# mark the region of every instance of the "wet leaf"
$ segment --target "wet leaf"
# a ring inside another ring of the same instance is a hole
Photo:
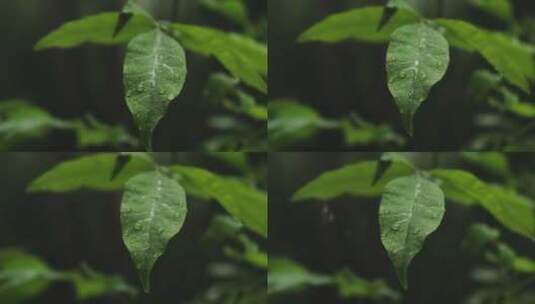
[[[183,188],[174,180],[157,171],[153,171],[134,176],[126,184],[121,206],[121,220],[123,239],[137,268],[145,292],[150,291],[150,276],[154,265],[158,258],[163,255],[170,239],[180,231],[185,220],[187,211],[186,197]]]
[[[379,210],[379,219],[381,231],[381,240],[394,266],[399,279],[404,288],[408,289],[407,274],[409,265],[416,254],[420,252],[427,237],[438,228],[442,220],[445,210],[444,194],[439,186],[416,173],[415,175],[394,179],[385,186]]]
[[[413,117],[422,102],[426,100],[433,85],[442,79],[446,72],[449,64],[449,46],[447,41],[439,32],[424,24],[413,24],[398,28],[393,34],[387,52],[387,62],[386,64],[389,90],[394,98],[401,114],[405,128],[409,134],[413,135]]]
[[[165,114],[169,103],[179,95],[182,90],[186,77],[187,71],[185,54],[181,45],[159,29],[139,35],[129,43],[124,65],[124,82],[127,104],[141,132],[141,138],[147,149],[151,150],[152,133],[159,121]]]

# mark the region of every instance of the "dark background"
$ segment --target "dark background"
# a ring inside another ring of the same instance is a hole
[[[269,24],[270,98],[293,98],[316,109],[324,116],[331,118],[347,117],[348,112],[355,112],[365,119],[375,123],[390,123],[400,134],[404,134],[399,113],[386,85],[386,72],[385,67],[386,45],[349,42],[330,44],[316,42],[303,44],[298,44],[295,39],[312,25],[322,20],[328,15],[370,5],[383,5],[385,0],[364,0],[360,1],[348,0],[269,0]],[[407,149],[417,151],[444,151],[459,150],[466,146],[476,133],[473,120],[476,109],[475,101],[468,99],[467,85],[473,69],[488,67],[487,63],[476,54],[470,54],[452,49],[450,66],[444,79],[432,88],[429,98],[420,107],[415,117],[415,135],[408,143]],[[486,15],[468,5],[466,0],[446,0],[444,4],[443,17],[467,20],[481,26],[496,30],[506,30],[507,26],[495,18]],[[296,146],[294,150],[327,151],[339,151],[344,148],[342,135],[332,132],[325,132],[314,140]],[[535,16],[535,2],[527,0],[515,0],[514,3],[517,20]],[[410,0],[409,3],[416,3],[426,17],[434,17],[438,15],[437,0]],[[382,149],[377,147],[356,147],[365,151],[376,151]]]
[[[65,22],[107,11],[119,11],[125,1],[121,0],[105,1],[83,0],[27,0],[23,1],[0,1],[0,29],[3,34],[0,51],[0,100],[18,98],[26,99],[46,109],[54,115],[63,118],[79,118],[88,113],[107,123],[126,125],[136,137],[137,131],[124,100],[122,81],[122,65],[125,46],[115,47],[87,45],[77,48],[64,50],[54,49],[36,53],[31,50],[38,40]],[[202,140],[214,135],[216,131],[207,124],[208,117],[218,113],[228,113],[219,106],[211,105],[203,100],[202,93],[211,72],[224,70],[214,59],[200,56],[187,52],[188,74],[185,86],[180,96],[170,104],[168,112],[157,127],[154,134],[154,149],[162,151],[191,150],[199,149]],[[181,22],[214,27],[224,30],[240,31],[241,29],[218,15],[201,8],[196,0],[180,0],[177,21]],[[56,134],[51,137],[27,146],[23,150],[63,151],[76,149],[75,137],[64,134]],[[171,10],[172,0],[143,0],[138,2],[152,11],[158,18],[169,20],[173,14]],[[267,15],[266,1],[248,0],[252,20],[259,20]]]
[[[379,153],[318,153],[314,152],[304,153],[281,152],[270,154],[269,163],[270,172],[269,177],[269,248],[270,256],[288,257],[302,264],[312,271],[318,273],[332,274],[345,268],[352,270],[356,275],[368,279],[385,278],[393,289],[401,290],[392,265],[381,243],[378,220],[379,198],[367,199],[345,196],[324,203],[312,200],[295,203],[290,202],[291,196],[301,187],[325,171],[336,169],[345,165],[364,160],[374,160],[379,157]],[[461,205],[447,201],[446,212],[441,226],[428,237],[421,252],[414,258],[409,269],[409,289],[402,303],[413,304],[444,304],[461,303],[476,287],[469,276],[474,267],[483,265],[480,257],[474,257],[461,250],[461,243],[470,224],[477,222],[487,223],[502,232],[502,240],[510,244],[521,255],[532,257],[535,252],[535,244],[526,238],[510,232],[479,207],[469,209]],[[338,296],[335,288],[329,286],[324,288],[309,288],[302,292],[285,297],[281,303],[334,304],[379,303],[356,299],[344,300]],[[535,157],[531,154],[516,153],[509,156],[522,193],[534,199],[532,171],[535,167]],[[460,161],[455,153],[438,153],[439,167],[469,169],[485,181],[498,182],[502,181]],[[415,157],[420,168],[432,168],[433,158],[429,153],[420,153]]]
[[[83,155],[74,153],[46,153],[0,153],[0,165],[5,173],[0,176],[2,188],[2,197],[0,201],[0,248],[19,248],[44,259],[53,269],[64,270],[76,269],[84,262],[97,271],[121,276],[140,291],[139,301],[132,301],[123,296],[113,296],[87,301],[87,303],[115,303],[120,304],[171,303],[175,304],[186,303],[206,290],[214,281],[206,274],[209,263],[216,261],[225,261],[221,246],[202,241],[213,215],[226,213],[217,203],[200,201],[188,196],[188,216],[180,233],[171,240],[165,254],[158,260],[153,269],[150,296],[142,296],[141,287],[136,271],[122,240],[119,211],[122,191],[110,192],[80,191],[65,193],[42,193],[30,194],[25,192],[25,188],[36,178],[59,163]],[[196,165],[220,174],[237,175],[236,170],[210,157],[197,153],[156,153],[156,159],[162,164]],[[33,303],[74,303],[74,291],[69,283],[52,285],[41,297],[29,301]],[[253,167],[258,171],[260,184],[265,185],[265,174],[266,154],[256,153],[249,158]],[[254,240],[263,242],[253,234],[249,234]],[[266,274],[257,274],[261,278]]]

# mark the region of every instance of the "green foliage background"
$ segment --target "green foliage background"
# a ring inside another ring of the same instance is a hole
[[[524,130],[532,119],[520,118],[500,109],[495,103],[490,107],[486,100],[481,101],[471,93],[470,80],[474,70],[490,67],[479,55],[451,49],[451,62],[445,77],[431,91],[428,100],[423,103],[415,117],[415,136],[405,136],[397,107],[387,87],[385,62],[387,45],[351,41],[332,43],[300,43],[296,40],[304,31],[330,15],[349,11],[354,8],[385,5],[386,1],[378,0],[353,1],[349,0],[326,1],[318,0],[269,1],[270,20],[269,40],[270,44],[270,99],[291,99],[313,108],[325,119],[347,119],[352,111],[365,121],[381,127],[354,134],[352,139],[344,138],[344,132],[337,131],[335,127],[320,122],[319,131],[312,136],[299,134],[293,144],[279,145],[286,151],[294,150],[321,151],[357,150],[367,151],[378,150],[411,150],[415,151],[438,150],[455,151],[461,149],[502,149],[505,145],[498,140],[492,144],[482,142],[506,129],[504,142],[525,131],[525,136],[517,144],[507,148],[521,151],[532,147],[533,129]],[[512,33],[523,41],[533,43],[533,28],[532,24],[535,8],[533,1],[511,1],[518,24],[512,25],[481,10],[470,4],[479,1],[465,0],[431,1],[407,0],[426,17],[433,18],[440,16],[468,21],[487,29]],[[520,100],[533,106],[533,93],[526,95],[520,94]],[[384,130],[384,125],[390,125],[405,141],[393,138],[392,130]]]
[[[3,33],[0,63],[3,67],[0,73],[0,100],[25,99],[45,109],[55,116],[64,119],[78,119],[88,114],[107,124],[124,126],[129,132],[137,137],[137,130],[125,102],[122,77],[124,46],[114,47],[87,45],[75,49],[34,52],[31,48],[43,37],[66,22],[106,11],[120,11],[125,0],[97,1],[83,0],[69,1],[55,0],[44,2],[36,0],[24,1],[1,1],[0,9],[3,13],[0,22],[0,28]],[[154,148],[161,151],[180,150],[201,150],[205,141],[223,133],[243,132],[244,125],[258,138],[265,137],[265,122],[258,122],[239,115],[235,122],[225,118],[216,121],[215,116],[232,117],[220,100],[211,100],[203,94],[212,73],[224,70],[218,62],[212,58],[188,52],[188,74],[185,88],[177,100],[172,103],[167,115],[155,131]],[[180,0],[175,14],[172,9],[174,0],[153,1],[143,0],[139,2],[158,18],[211,27],[255,37],[259,41],[266,41],[267,7],[265,1],[244,1],[249,10],[249,16],[254,24],[254,30],[229,18],[208,9],[196,0]],[[77,144],[74,134],[60,128],[53,131],[51,136],[39,138],[17,146],[17,150],[77,150]],[[131,145],[123,143],[122,148],[141,150],[143,145]],[[264,96],[246,87],[245,91],[255,97]],[[117,150],[116,146],[105,146],[98,149]]]
[[[63,271],[78,269],[84,264],[101,273],[118,276],[138,291],[138,297],[131,298],[123,294],[103,296],[91,299],[83,303],[227,303],[254,303],[264,301],[266,273],[260,268],[254,267],[240,259],[240,240],[225,237],[225,226],[210,226],[214,217],[227,214],[219,205],[209,200],[201,200],[188,196],[188,215],[184,226],[179,234],[171,240],[165,254],[156,264],[152,274],[152,288],[150,294],[143,294],[137,273],[122,240],[119,213],[122,191],[104,192],[81,190],[65,193],[27,193],[26,188],[37,177],[59,163],[85,155],[77,153],[1,153],[0,164],[8,174],[0,175],[0,182],[4,185],[0,209],[0,252],[9,248],[17,248],[41,258],[54,270]],[[245,181],[253,182],[264,189],[266,184],[266,155],[261,153],[248,155],[248,162],[226,162],[223,155],[191,153],[155,153],[154,157],[161,164],[176,164],[198,166],[222,175],[240,177]],[[30,303],[77,303],[73,286],[66,281],[52,284]],[[266,241],[255,234],[242,230],[249,239],[263,248]],[[239,249],[234,252],[236,258],[232,258],[229,248]],[[0,300],[4,295],[5,289],[1,289]]]
[[[362,161],[378,160],[380,153],[322,153],[318,152],[300,153],[285,152],[270,154],[269,195],[270,258],[279,257],[290,258],[314,273],[334,275],[345,269],[366,280],[384,279],[390,288],[401,292],[394,269],[381,242],[378,217],[380,196],[362,197],[346,195],[323,201],[313,199],[297,202],[290,200],[296,191],[324,172]],[[375,301],[360,297],[346,297],[333,285],[316,283],[326,279],[305,277],[318,285],[311,284],[294,290],[270,295],[274,303],[444,303],[488,303],[484,302],[463,302],[485,284],[477,284],[473,278],[474,270],[479,267],[489,267],[483,255],[471,254],[462,246],[471,225],[477,222],[482,222],[500,230],[503,241],[514,248],[518,255],[534,258],[535,246],[532,240],[509,231],[485,211],[475,207],[470,208],[447,200],[445,216],[440,227],[428,237],[421,252],[415,257],[409,269],[409,288],[400,302],[389,301],[386,297]],[[510,174],[503,176],[503,163],[493,162],[494,170],[474,163],[475,154],[447,153],[414,153],[413,158],[416,165],[423,169],[440,168],[455,168],[470,171],[487,182],[511,187],[530,198],[535,198],[533,187],[535,160],[530,153],[511,153],[506,156]],[[524,292],[533,291],[533,273],[528,274]],[[355,190],[366,187],[355,181]],[[527,299],[523,302],[519,300],[510,303],[532,303]],[[299,281],[297,274],[293,280],[288,276],[289,281]],[[363,294],[372,294],[373,288]],[[352,283],[355,289],[360,284]]]

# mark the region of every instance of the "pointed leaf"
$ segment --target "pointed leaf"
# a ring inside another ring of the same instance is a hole
[[[229,177],[221,176],[200,168],[180,166],[171,166],[171,171],[178,174],[177,178],[190,195],[205,199],[214,199],[231,215],[253,231],[266,238],[269,231],[267,221],[268,216],[267,203],[267,194],[261,191]]]
[[[420,105],[427,97],[432,86],[442,79],[446,72],[449,64],[449,46],[447,41],[439,32],[424,24],[414,24],[401,27],[394,32],[387,53],[387,63],[388,85],[390,91],[393,96],[400,111],[407,132],[412,135],[413,131],[413,117]]]
[[[123,29],[128,23],[134,15],[138,14],[143,16],[152,21],[156,24],[157,23],[150,14],[139,5],[133,0],[128,0],[118,17],[117,23],[114,32],[113,37],[116,37]]]
[[[312,199],[326,201],[345,194],[361,197],[372,197],[379,196],[383,189],[386,183],[395,178],[406,175],[411,174],[411,169],[405,165],[400,163],[393,163],[381,179],[374,186],[372,183],[376,169],[376,162],[372,161],[367,161],[349,165],[344,167],[326,172],[308,183],[297,191],[293,197],[293,201],[298,201]]]
[[[459,170],[437,169],[430,172],[432,175],[440,179],[444,188],[448,188],[457,193],[476,202],[488,211],[500,222],[506,227],[511,230],[532,239],[535,239],[535,205],[531,200],[526,197],[522,196],[511,190],[497,186],[488,184],[481,180],[470,172]],[[449,196],[447,190],[446,195]]]
[[[407,272],[410,264],[415,255],[419,253],[426,238],[437,229],[441,222],[445,211],[444,195],[441,189],[434,183],[417,174],[410,176],[397,178],[386,185],[379,210],[379,219],[381,231],[381,240],[395,268],[399,279],[403,287],[407,290]]]
[[[378,31],[378,28],[383,15],[383,7],[379,6],[368,7],[355,9],[331,15],[325,19],[314,25],[299,36],[298,41],[303,42],[319,41],[324,42],[338,42],[350,39],[367,42],[376,43],[384,42],[388,41],[391,34],[398,27],[418,21],[419,17],[411,11],[401,9],[390,19],[388,23]]]
[[[530,93],[530,82],[535,81],[535,65],[534,52],[533,48],[513,38],[502,33],[489,31],[485,30],[467,22],[459,20],[443,19],[436,19],[436,23],[444,27],[445,31],[445,35],[453,46],[469,51],[477,51],[485,59],[510,83],[521,89],[526,93]]]
[[[405,9],[409,11],[415,13],[413,14],[418,15],[418,12],[410,5],[404,0],[389,0],[385,6],[383,12],[378,28],[378,31],[380,31],[394,16],[398,11],[400,9]]]
[[[33,181],[29,186],[27,190],[31,192],[62,192],[73,191],[81,189],[86,189],[104,191],[108,191],[120,189],[128,179],[135,175],[153,168],[151,162],[141,157],[135,157],[117,174],[113,180],[110,180],[115,164],[116,154],[112,153],[104,153],[81,157],[63,162],[48,171]]]
[[[124,65],[124,82],[128,107],[132,113],[141,133],[142,141],[146,146],[150,151],[152,133],[159,121],[164,115],[170,102],[179,95],[183,87],[187,73],[186,60],[184,51],[180,44],[157,28],[150,32],[139,35],[129,43]]]
[[[123,238],[125,244],[128,249],[140,276],[143,287],[147,293],[150,289],[150,275],[156,261],[165,251],[169,240],[181,230],[187,211],[186,197],[183,188],[174,180],[156,171],[138,174],[127,182],[121,205],[121,219]]]
[[[126,43],[138,34],[149,31],[155,27],[154,23],[149,19],[141,15],[135,15],[119,34],[115,37],[113,36],[119,14],[108,12],[86,17],[66,23],[40,40],[33,49],[37,51],[52,48],[70,48],[79,46],[86,43],[91,43],[109,45],[114,45]]]
[[[188,50],[208,56],[213,56],[234,76],[242,81],[246,84],[264,93],[267,93],[267,85],[265,79],[267,76],[267,48],[265,44],[262,44],[245,36],[234,33],[229,33],[206,27],[175,23],[169,26],[174,31],[177,38]]]

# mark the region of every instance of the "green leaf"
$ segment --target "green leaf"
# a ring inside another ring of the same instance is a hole
[[[59,282],[68,282],[73,284],[76,291],[76,297],[80,300],[85,300],[105,295],[116,294],[125,294],[133,297],[138,291],[127,284],[121,277],[104,275],[96,272],[84,264],[81,270],[77,270],[66,272],[57,271],[50,268],[44,261],[37,257],[16,249],[4,249],[0,251],[0,301],[7,304],[24,303],[44,292],[52,283]]]
[[[138,173],[149,170],[153,167],[152,162],[140,157],[134,157],[121,171],[112,181],[111,177],[115,166],[116,154],[110,153],[103,153],[88,156],[84,156],[63,162],[48,171],[33,181],[29,186],[27,190],[31,192],[64,192],[85,189],[103,191],[108,191],[121,189],[126,181]]]
[[[350,39],[367,42],[375,43],[379,43],[388,41],[393,31],[398,27],[418,21],[419,19],[418,15],[411,11],[403,9],[400,9],[385,26],[378,30],[383,14],[383,7],[376,6],[355,9],[344,12],[331,15],[324,20],[316,24],[304,32],[298,39],[299,42],[308,42],[313,41],[328,42],[332,43]]]
[[[410,168],[413,168],[414,171],[416,168],[411,161],[408,156],[401,152],[384,152],[381,156],[377,164],[377,165],[372,185],[374,185],[380,180],[392,163],[399,163],[405,165]]]
[[[420,252],[427,237],[440,226],[445,210],[444,194],[441,189],[434,183],[417,174],[394,179],[385,186],[379,210],[379,219],[381,231],[381,240],[396,270],[399,279],[404,289],[408,288],[407,277],[408,268],[414,256]]]
[[[269,263],[268,284],[268,294],[285,293],[294,291],[298,291],[306,287],[315,286],[320,286],[332,284],[332,279],[330,276],[314,273],[308,270],[308,269],[294,261],[287,258],[274,257],[270,257]]]
[[[88,114],[85,119],[74,122],[73,125],[77,138],[79,148],[100,147],[108,145],[115,147],[127,146],[130,147],[135,147],[139,144],[137,139],[131,136],[127,131],[123,125],[108,125],[98,120],[94,117]]]
[[[379,25],[378,30],[381,30],[392,18],[398,11],[400,9],[404,9],[414,13],[414,14],[418,15],[418,12],[409,4],[404,0],[388,0],[388,1],[384,8],[382,17]]]
[[[206,27],[174,23],[169,25],[170,29],[174,31],[174,34],[188,50],[208,56],[214,56],[232,75],[241,80],[248,85],[259,90],[260,92],[267,93],[267,85],[265,79],[267,76],[267,47],[245,36],[234,33],[229,33]]]
[[[267,237],[268,230],[267,217],[267,194],[263,192],[234,179],[217,175],[211,172],[200,168],[180,166],[173,166],[169,169],[178,175],[177,178],[190,195],[206,199],[214,199],[230,214],[250,229],[264,237]]]
[[[236,23],[242,25],[247,25],[249,21],[248,13],[247,8],[243,0],[201,0],[200,4],[207,9],[220,14],[231,20]]]
[[[129,22],[133,16],[137,14],[145,17],[150,20],[155,24],[157,24],[157,21],[153,19],[153,17],[142,7],[135,2],[135,0],[128,0],[118,17],[117,23],[114,32],[113,37],[116,37]]]
[[[271,145],[277,147],[283,147],[313,137],[317,132],[320,127],[323,120],[317,111],[303,104],[290,100],[273,100],[268,103],[269,115],[268,126],[269,140]]]
[[[127,42],[137,35],[144,32],[149,31],[155,27],[154,22],[142,15],[135,15],[117,36],[113,37],[114,31],[119,15],[118,13],[106,12],[66,23],[40,40],[33,49],[37,51],[53,48],[70,48],[79,46],[86,43],[113,45],[122,44]]]
[[[46,111],[23,100],[8,100],[0,102],[0,150],[8,150],[10,147],[29,140],[41,138],[47,135],[52,129],[65,129],[70,127],[69,123],[55,118]]]
[[[510,174],[510,170],[507,157],[505,153],[499,152],[464,152],[461,154],[464,160],[475,165],[479,166],[484,169],[493,174],[505,177]]]
[[[140,130],[142,141],[149,151],[151,148],[152,132],[165,113],[169,103],[181,93],[186,77],[187,71],[185,54],[181,45],[159,29],[136,36],[128,45],[124,66],[124,82],[127,104]]]
[[[412,169],[403,164],[398,163],[394,163],[388,169],[380,181],[373,185],[372,184],[375,175],[376,165],[376,161],[364,161],[327,172],[322,174],[298,190],[294,195],[292,199],[298,201],[313,199],[325,201],[342,195],[347,194],[359,197],[375,197],[380,195],[385,185],[394,178],[410,174]]]
[[[389,144],[404,145],[405,139],[395,132],[389,125],[385,124],[376,125],[367,121],[352,112],[350,115],[350,119],[342,119],[339,123],[339,127],[344,136],[345,143],[348,145],[367,145],[376,143],[377,144]]]
[[[445,19],[437,19],[436,22],[446,29],[445,35],[452,45],[469,51],[476,50],[510,83],[523,90],[524,92],[529,93],[530,89],[530,81],[535,80],[535,61],[533,48],[507,35],[497,32],[488,31],[477,27],[465,21]]]
[[[510,0],[468,0],[468,3],[472,5],[477,8],[478,8],[487,13],[505,21],[510,21],[514,18],[514,14],[513,7]]]
[[[187,206],[185,193],[182,187],[174,180],[157,171],[138,174],[130,179],[126,184],[121,206],[121,220],[123,239],[137,268],[145,292],[150,292],[150,276],[154,265],[157,260],[165,251],[169,240],[180,231],[185,220],[187,212]]]
[[[514,260],[513,264],[513,268],[518,272],[524,273],[528,273],[532,274],[535,273],[535,260],[530,259],[526,257],[518,257]]]
[[[405,128],[409,134],[413,135],[413,118],[415,113],[423,101],[427,99],[429,92],[433,85],[442,79],[446,72],[449,64],[449,46],[447,41],[439,32],[424,24],[412,24],[398,28],[392,35],[390,44],[387,53],[387,61],[386,65],[388,77],[388,87],[396,102],[402,116]]]
[[[468,172],[460,170],[437,169],[430,172],[433,176],[440,179],[443,187],[447,187],[479,204],[494,216],[500,222],[510,230],[532,239],[535,239],[535,206],[531,200],[516,193],[511,190],[497,186],[488,184],[482,181],[474,175]],[[446,192],[447,197],[449,192]]]
[[[137,295],[138,291],[123,280],[123,278],[119,276],[106,275],[95,271],[83,263],[81,270],[63,274],[64,277],[72,282],[76,291],[76,295],[77,299],[82,301],[96,298],[107,295],[114,295],[121,294],[133,297]]]
[[[3,249],[0,253],[0,302],[10,304],[23,303],[45,291],[52,282],[57,277],[56,273],[47,266],[45,262],[38,258],[15,249]]]
[[[354,298],[378,300],[381,299],[390,299],[396,301],[402,297],[397,291],[391,289],[385,281],[381,279],[370,281],[357,276],[351,271],[346,269],[339,272],[335,275],[334,280],[338,288],[338,292],[342,297],[347,299]]]

